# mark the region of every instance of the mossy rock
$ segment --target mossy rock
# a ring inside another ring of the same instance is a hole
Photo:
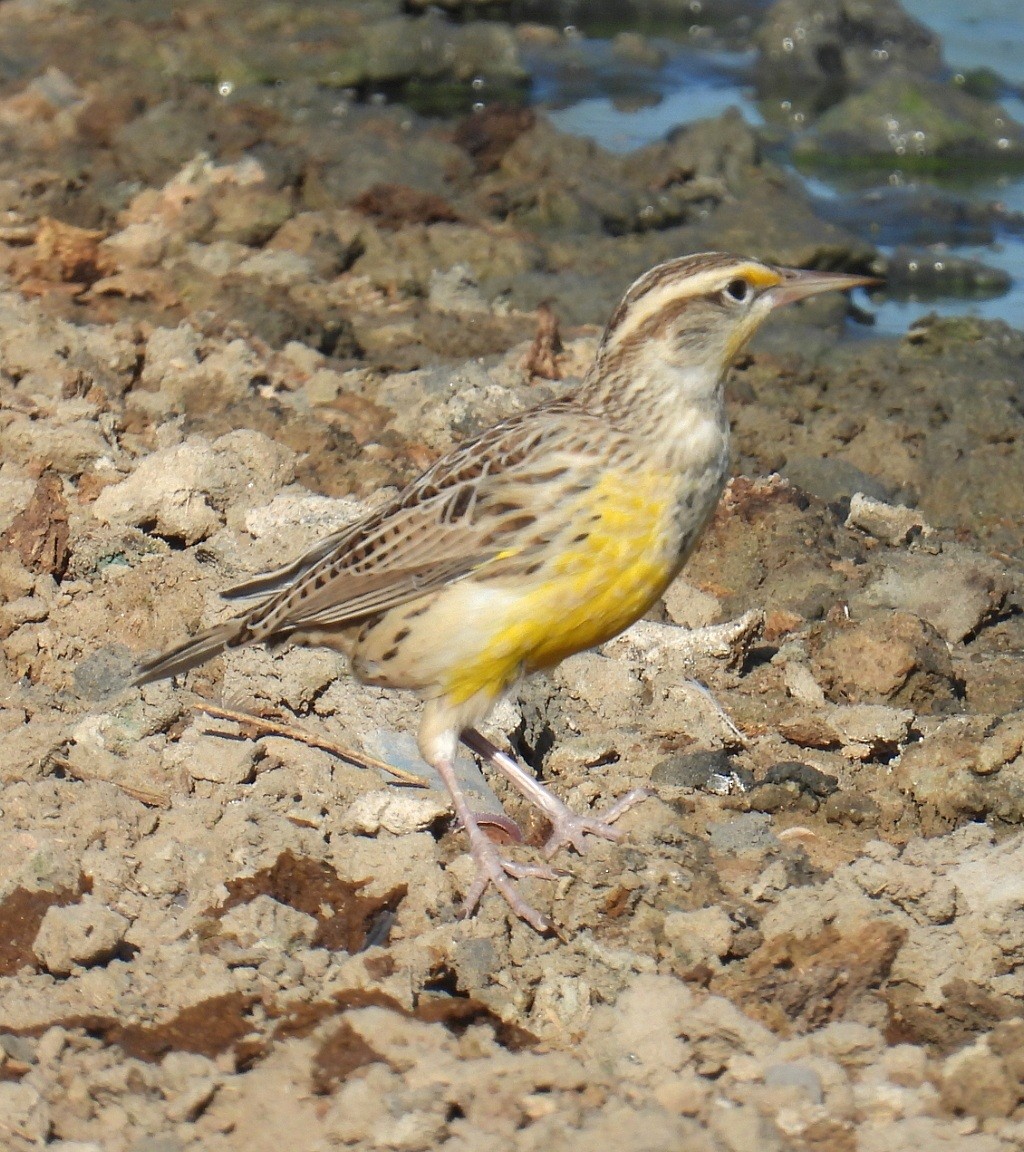
[[[966,166],[989,173],[1024,170],[1024,129],[996,104],[988,103],[952,85],[896,74],[884,77],[864,92],[849,97],[823,115],[796,143],[793,157],[805,166],[878,167],[946,172],[963,175]]]

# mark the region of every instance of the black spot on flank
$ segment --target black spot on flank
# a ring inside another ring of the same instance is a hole
[[[473,498],[473,491],[471,487],[465,485],[457,494],[451,505],[451,519],[456,519],[462,517],[466,512],[470,506]]]
[[[532,475],[532,479],[536,482],[548,482],[560,479],[566,475],[569,471],[568,466],[562,466],[543,472],[538,472]]]
[[[381,657],[381,662],[388,662],[394,659],[398,653],[399,650],[397,646],[393,646],[383,653]]]
[[[406,639],[410,634],[411,630],[407,627],[402,627],[394,636],[394,643],[400,643]]]
[[[420,617],[427,611],[430,606],[429,603],[425,603],[421,607],[410,610],[406,613],[406,619],[414,619]]]
[[[582,543],[586,541],[589,537],[589,532],[584,532],[578,534],[572,538],[572,543]]]

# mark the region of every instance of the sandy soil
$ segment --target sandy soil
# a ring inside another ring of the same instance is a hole
[[[338,658],[323,650],[235,651],[177,683],[124,689],[133,660],[222,614],[217,589],[282,560],[349,519],[467,433],[567,386],[586,368],[597,330],[565,324],[557,352],[548,317],[524,306],[542,265],[556,282],[564,241],[518,226],[444,218],[422,201],[367,206],[298,204],[270,185],[269,160],[196,161],[139,183],[122,209],[87,229],[33,211],[29,136],[81,144],[94,97],[63,119],[22,82],[0,107],[27,150],[5,176],[10,209],[0,254],[0,1146],[82,1152],[259,1152],[274,1149],[629,1149],[1009,1152],[1024,1145],[1024,414],[1024,333],[970,321],[927,321],[898,342],[833,344],[843,305],[804,310],[743,359],[730,379],[737,473],[697,556],[657,610],[619,639],[523,686],[490,727],[577,809],[597,808],[640,784],[653,795],[623,818],[624,841],[561,857],[562,881],[524,881],[531,900],[560,924],[560,936],[541,938],[490,895],[472,920],[456,919],[471,870],[443,794],[358,765],[367,755],[426,778],[413,748],[416,702],[352,684]],[[738,245],[753,226],[742,215],[778,177],[748,155],[750,170],[710,217],[591,253],[607,266],[597,289],[584,268],[573,288],[577,312],[599,311],[627,285],[630,264],[699,235]],[[464,762],[483,803],[502,802],[528,833],[517,853],[532,859],[545,831],[516,798]],[[297,727],[353,756],[202,709],[204,701]],[[792,258],[812,220],[797,203],[767,242]],[[515,291],[497,299],[482,287],[500,264]]]

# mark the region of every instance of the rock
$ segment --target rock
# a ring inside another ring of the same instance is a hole
[[[867,587],[863,594],[865,603],[912,613],[932,626],[950,643],[962,642],[1003,608],[1013,591],[1013,583],[1005,567],[997,561],[961,546],[949,545],[944,547],[942,557],[906,554],[893,557],[888,563],[882,576]]]
[[[711,962],[716,966],[729,952],[735,930],[728,914],[720,906],[687,912],[673,910],[666,915],[663,928],[665,941],[674,949],[673,965],[676,969],[691,968],[697,964]]]
[[[86,895],[80,903],[63,906],[52,906],[47,910],[33,945],[33,951],[44,968],[55,975],[68,976],[76,966],[89,967],[104,963],[115,955],[122,942],[129,927],[129,920],[92,897]]]
[[[28,1083],[10,1082],[0,1082],[0,1135],[6,1134],[13,1142],[8,1147],[14,1147],[13,1140],[24,1141],[34,1145],[42,1145],[49,1142],[48,1138],[51,1131],[51,1109],[38,1090]]]
[[[172,235],[171,231],[164,223],[157,221],[129,223],[125,228],[106,237],[99,246],[101,256],[118,270],[134,268],[153,268],[160,264],[168,248]]]
[[[887,258],[884,274],[887,294],[897,299],[908,298],[919,300],[954,297],[969,299],[981,299],[1003,295],[1013,285],[1012,277],[1003,269],[944,251],[921,250],[899,247]]]
[[[450,814],[450,802],[442,792],[433,792],[414,794],[376,790],[360,796],[339,816],[339,827],[343,831],[359,835],[377,835],[382,831],[395,835],[403,835],[410,832],[426,830]]]
[[[883,480],[868,475],[846,460],[794,454],[788,457],[782,470],[784,475],[795,485],[826,503],[852,499],[858,493],[865,494],[872,500],[883,503],[891,497],[893,491]]]
[[[1024,129],[997,105],[990,104],[948,84],[893,74],[878,80],[866,91],[848,97],[823,115],[794,145],[794,157],[804,163],[890,168],[895,161],[905,170],[927,167],[929,171],[957,172],[969,155],[972,164],[998,171],[1014,171],[1024,163]]]
[[[912,711],[891,708],[880,705],[861,704],[859,705],[834,707],[827,712],[827,722],[839,733],[844,753],[854,759],[879,758],[889,759],[902,748],[908,736],[915,715]]]
[[[758,856],[780,843],[771,828],[771,819],[768,814],[757,812],[741,813],[729,820],[709,824],[708,830],[711,848],[716,852],[725,855],[750,856]]]
[[[316,936],[318,925],[316,918],[278,901],[265,894],[261,894],[228,910],[220,919],[220,933],[232,937],[242,949],[258,952],[273,952],[286,954],[300,947],[308,947]]]
[[[1016,823],[1024,814],[1024,757],[1018,756],[996,770],[991,769],[991,759],[980,765],[981,737],[985,724],[981,717],[965,717],[945,721],[922,741],[907,748],[894,768],[894,783],[920,804],[926,805],[943,819],[990,816]]]
[[[902,506],[895,506],[857,492],[852,496],[846,526],[859,529],[889,544],[903,544],[913,535],[931,536],[935,532],[918,511]]]
[[[946,644],[931,627],[915,616],[905,613],[890,612],[868,615],[865,619],[826,625],[812,637],[811,666],[814,677],[832,700],[909,706],[918,711],[940,711],[956,706],[957,694],[956,679]]]
[[[227,434],[212,444],[199,436],[146,457],[126,480],[103,488],[92,506],[92,512],[100,522],[124,521],[191,545],[209,536],[223,523],[227,507],[241,516],[241,504],[254,504],[291,479],[294,473],[294,456],[289,450],[257,432],[240,431]]]
[[[942,66],[940,39],[921,23],[909,16],[896,0],[776,0],[758,28],[757,86],[760,94],[786,96],[799,107],[826,107],[849,92],[860,89],[891,70],[902,68],[921,75],[937,74]]]
[[[651,784],[698,789],[708,789],[716,792],[720,789],[715,786],[716,780],[730,780],[737,769],[732,757],[724,750],[702,750],[689,753],[680,753],[656,764],[651,773]]]
[[[941,1094],[943,1105],[954,1113],[965,1113],[982,1118],[1009,1116],[1018,1103],[1021,1095],[1021,1086],[1017,1078],[1009,1075],[1002,1059],[990,1051],[983,1040],[948,1057],[942,1066]]]
[[[684,578],[677,578],[666,591],[663,598],[667,614],[674,624],[692,629],[704,627],[721,622],[722,608],[720,600],[715,596],[691,583]]]
[[[262,757],[262,750],[251,740],[238,738],[236,732],[219,736],[190,727],[172,749],[167,764],[183,768],[191,778],[226,785],[244,784],[252,780],[257,760]],[[215,727],[223,722],[211,720],[203,722],[205,729]]]
[[[794,783],[801,790],[819,798],[830,796],[838,789],[839,783],[838,778],[802,762],[785,761],[777,763],[768,768],[763,777],[763,784],[779,784]]]

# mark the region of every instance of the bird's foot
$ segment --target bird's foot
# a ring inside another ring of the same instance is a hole
[[[550,858],[561,846],[570,845],[581,855],[585,853],[588,845],[586,836],[591,835],[614,841],[621,840],[623,833],[612,825],[622,814],[652,793],[645,789],[635,789],[622,797],[604,813],[598,816],[578,815],[506,753],[500,750],[473,728],[462,733],[462,741],[473,751],[499,770],[550,822],[552,830],[544,849],[545,855]]]
[[[492,842],[477,826],[470,833],[470,852],[476,867],[476,876],[465,897],[459,918],[467,918],[474,912],[488,886],[492,885],[501,895],[514,913],[541,934],[553,929],[550,918],[536,910],[520,893],[514,881],[527,877],[533,877],[549,880],[557,880],[563,874],[547,865],[521,864],[503,857]]]
[[[552,831],[544,847],[544,855],[550,859],[562,846],[570,845],[582,856],[588,849],[587,835],[597,836],[612,841],[620,841],[625,834],[613,824],[619,817],[636,804],[651,795],[649,790],[641,788],[628,792],[600,816],[588,816],[575,813],[555,797],[557,809],[552,806],[546,813],[552,825]]]

